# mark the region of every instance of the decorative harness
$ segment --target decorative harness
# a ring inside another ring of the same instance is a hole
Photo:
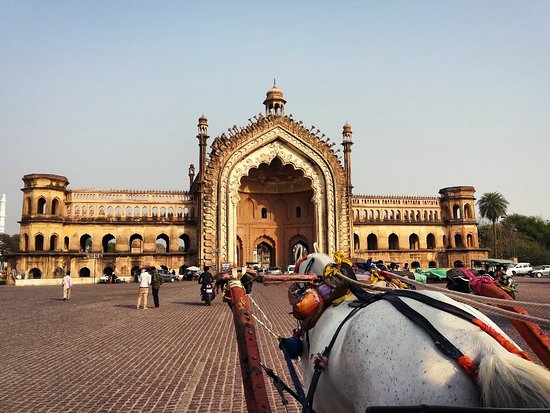
[[[339,333],[346,322],[353,317],[356,313],[370,304],[381,299],[387,300],[400,312],[427,332],[434,341],[435,345],[446,355],[456,360],[459,365],[473,381],[477,383],[478,366],[447,339],[423,316],[403,301],[401,297],[411,298],[475,324],[496,340],[508,351],[528,360],[530,359],[528,354],[516,348],[512,343],[481,320],[464,310],[447,303],[435,299],[431,297],[408,290],[395,290],[380,294],[373,294],[362,292],[361,299],[349,304],[354,308],[342,321],[336,330],[329,344],[322,352],[312,357],[312,361],[314,365],[314,372],[306,398],[303,404],[303,413],[314,413],[313,406],[313,400],[316,388],[321,374],[328,366],[329,355]]]

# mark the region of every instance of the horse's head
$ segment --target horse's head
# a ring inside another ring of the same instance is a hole
[[[325,268],[329,263],[333,262],[329,255],[317,252],[308,255],[304,258],[298,261],[296,265],[295,272],[298,274],[309,274],[313,273],[320,277],[323,277],[323,272]]]

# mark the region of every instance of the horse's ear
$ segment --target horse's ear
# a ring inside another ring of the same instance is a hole
[[[321,252],[319,248],[318,247],[317,242],[314,242],[313,247],[314,247],[314,251],[315,253],[319,253]]]

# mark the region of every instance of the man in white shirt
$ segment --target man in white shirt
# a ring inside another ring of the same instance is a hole
[[[136,308],[140,310],[140,304],[143,298],[143,309],[147,309],[148,288],[151,283],[151,274],[147,271],[148,267],[142,265],[141,269],[142,271],[139,277],[139,289],[137,303]]]
[[[71,296],[71,291],[73,283],[72,284],[72,279],[70,275],[70,272],[66,272],[68,273],[63,277],[62,281],[63,289],[63,300],[70,300]]]

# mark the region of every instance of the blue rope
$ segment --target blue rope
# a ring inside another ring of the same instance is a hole
[[[304,404],[303,403],[305,399],[305,394],[301,383],[292,361],[284,345],[280,346],[280,347],[283,352],[292,381],[295,389],[300,399],[300,403]]]

